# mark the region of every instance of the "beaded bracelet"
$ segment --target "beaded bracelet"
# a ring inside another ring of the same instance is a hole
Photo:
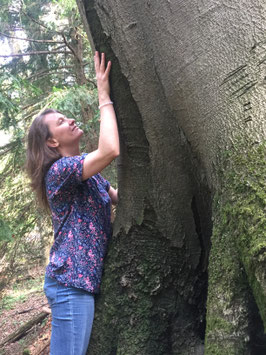
[[[109,102],[107,102],[100,105],[97,107],[100,109],[105,106],[111,104],[113,105],[113,102],[111,101]]]

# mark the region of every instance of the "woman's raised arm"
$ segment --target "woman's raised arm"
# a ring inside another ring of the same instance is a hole
[[[111,64],[110,60],[105,68],[105,56],[103,52],[101,55],[101,59],[98,52],[96,52],[94,58],[97,82],[99,103],[100,115],[100,129],[98,149],[87,155],[84,161],[83,167],[82,180],[85,180],[99,172],[112,162],[112,160],[119,155],[119,138],[116,117],[113,105],[110,99],[110,94],[109,75],[111,68]]]

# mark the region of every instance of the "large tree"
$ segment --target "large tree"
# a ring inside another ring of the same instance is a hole
[[[105,270],[89,352],[94,355],[177,354],[265,354],[266,343],[262,328],[266,326],[266,293],[265,270],[266,263],[265,210],[265,134],[265,119],[266,9],[264,0],[214,1],[108,0],[76,0],[86,28],[97,50],[104,51],[113,64],[111,77],[112,93],[120,127],[121,151],[119,166],[119,200],[113,238],[105,264]]]

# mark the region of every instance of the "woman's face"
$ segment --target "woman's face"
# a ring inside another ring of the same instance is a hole
[[[55,147],[63,148],[73,146],[74,143],[78,144],[81,136],[83,135],[83,131],[75,125],[75,119],[70,119],[66,118],[63,114],[59,113],[50,113],[44,117],[44,120],[47,125],[52,136],[52,138],[48,139],[48,145],[52,146],[53,143]]]

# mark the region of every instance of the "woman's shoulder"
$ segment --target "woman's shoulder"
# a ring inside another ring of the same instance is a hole
[[[76,156],[66,157],[62,157],[54,162],[52,164],[48,170],[45,177],[46,182],[50,180],[54,180],[55,178],[59,178],[63,179],[68,178],[73,175],[81,176],[82,174],[82,163],[85,157],[82,155],[78,155]]]
[[[83,161],[85,157],[82,155],[76,155],[78,156],[62,157],[60,158],[53,163],[50,167],[48,172],[55,170],[57,171],[59,169],[69,168],[72,166],[74,166],[74,168],[77,164],[82,162],[82,159]]]

